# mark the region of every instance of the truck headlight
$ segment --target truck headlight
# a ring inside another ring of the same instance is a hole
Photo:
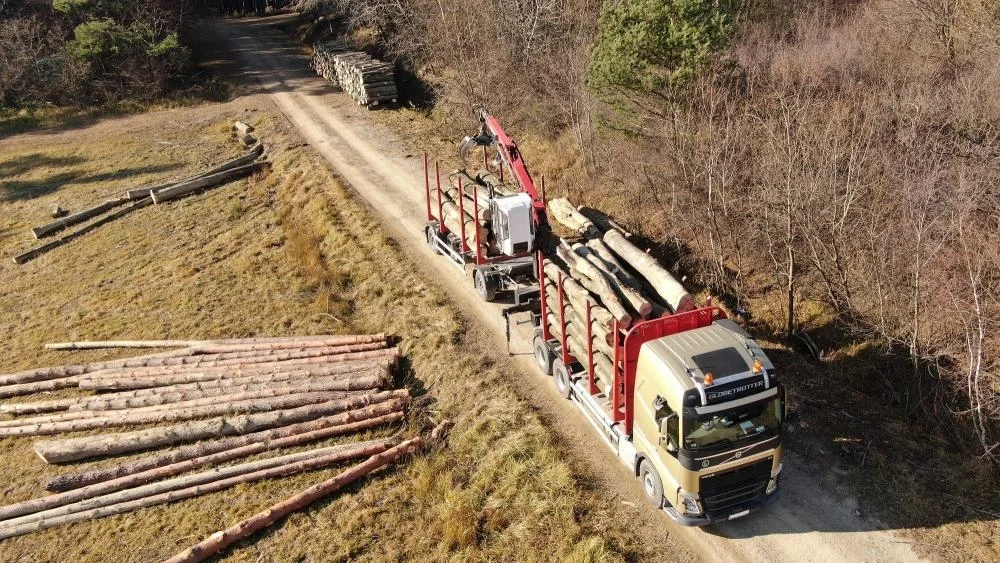
[[[766,489],[765,494],[769,495],[773,493],[777,490],[779,481],[780,474],[783,466],[780,462],[779,465],[773,477],[769,481]]]
[[[680,506],[681,512],[687,514],[697,515],[702,513],[702,511],[699,504],[697,495],[681,491],[678,497]]]

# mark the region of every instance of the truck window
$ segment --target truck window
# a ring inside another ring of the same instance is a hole
[[[691,417],[685,420],[684,448],[692,450],[723,445],[728,445],[762,435],[774,435],[782,423],[783,411],[783,397],[777,397],[730,410]]]

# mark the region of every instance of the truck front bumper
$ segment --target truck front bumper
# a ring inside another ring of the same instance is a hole
[[[695,516],[679,513],[673,506],[667,505],[664,509],[671,518],[679,524],[685,526],[702,526],[734,520],[747,515],[777,500],[781,490],[780,487],[770,494],[761,496],[721,512]]]

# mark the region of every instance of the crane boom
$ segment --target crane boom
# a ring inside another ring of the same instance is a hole
[[[507,134],[497,118],[488,112],[485,108],[480,108],[477,113],[481,124],[479,134],[473,137],[466,137],[461,146],[461,153],[464,159],[466,151],[472,146],[495,146],[498,154],[503,162],[511,172],[514,180],[520,191],[530,196],[532,203],[533,218],[536,233],[548,231],[548,224],[544,199],[538,190],[515,141]]]

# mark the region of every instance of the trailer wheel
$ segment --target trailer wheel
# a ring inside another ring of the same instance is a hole
[[[662,483],[656,471],[648,460],[641,460],[639,471],[639,477],[642,483],[643,489],[649,501],[654,507],[659,509],[663,507],[663,490]]]
[[[555,357],[549,345],[539,336],[535,336],[533,344],[534,356],[539,367],[545,375],[552,375],[553,371],[553,361]]]
[[[425,229],[425,235],[426,241],[434,254],[440,254],[440,251],[437,246],[436,243],[437,236],[435,228],[431,225],[427,225]]]
[[[560,359],[555,359],[552,364],[552,373],[556,387],[562,397],[569,399],[572,392],[568,370],[568,369]]]
[[[495,298],[499,288],[497,282],[490,276],[485,275],[482,270],[476,269],[473,275],[475,288],[483,300],[490,303]]]

